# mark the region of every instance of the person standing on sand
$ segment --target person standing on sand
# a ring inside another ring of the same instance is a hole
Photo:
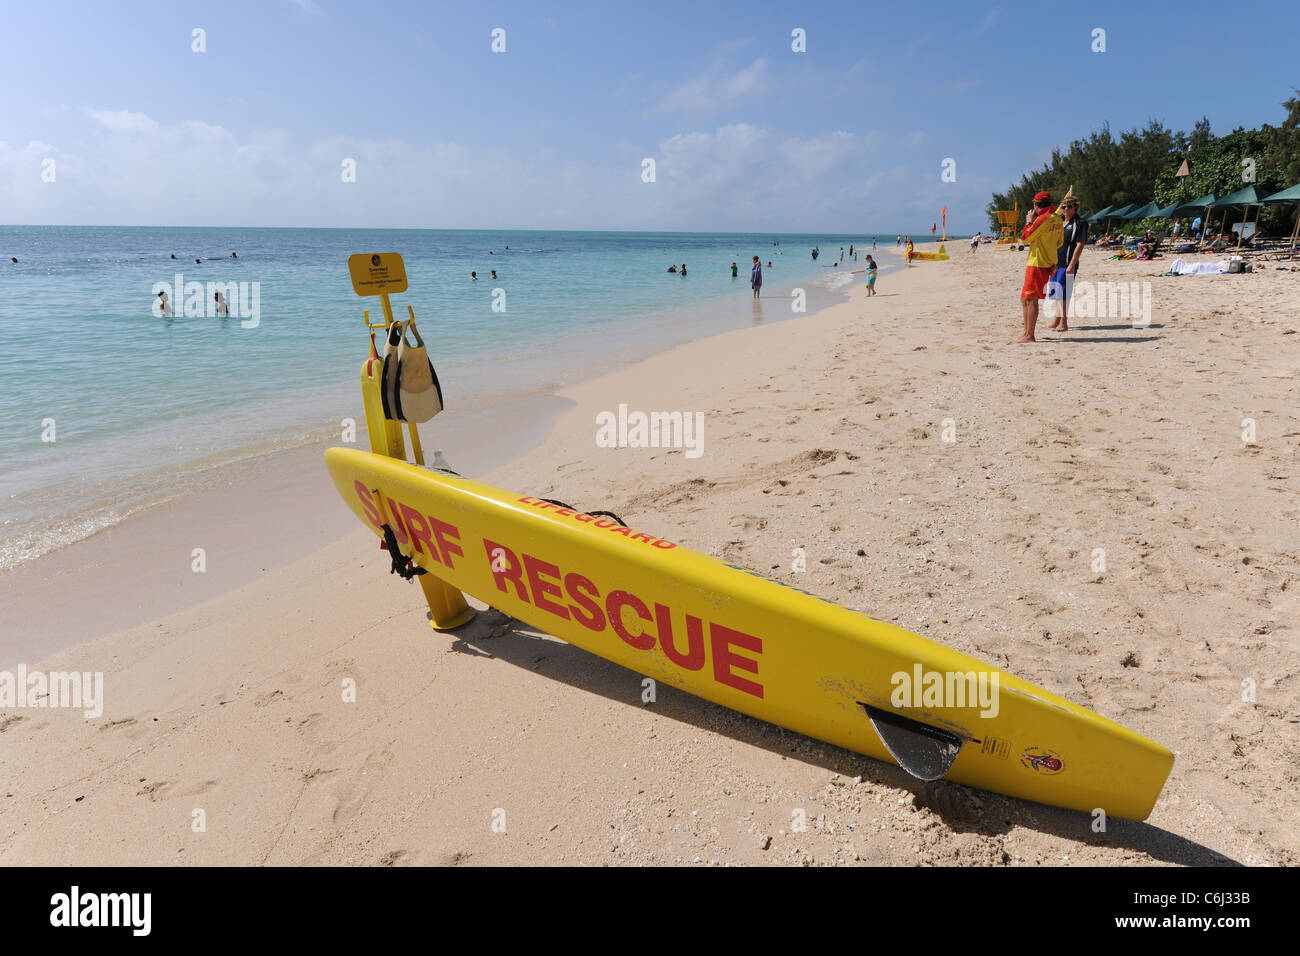
[[[865,261],[866,269],[866,285],[868,297],[876,295],[875,285],[878,269],[877,264],[872,256],[868,254]]]
[[[1088,224],[1078,215],[1079,201],[1072,197],[1063,203],[1063,240],[1058,252],[1057,267],[1052,280],[1053,298],[1060,302],[1060,313],[1048,330],[1068,332],[1068,302],[1072,296],[1080,258],[1088,237]]]
[[[1039,303],[1045,296],[1046,286],[1056,265],[1058,251],[1063,239],[1062,219],[1052,211],[1050,195],[1047,191],[1039,191],[1034,198],[1034,210],[1022,232],[1021,240],[1029,244],[1028,258],[1021,295],[1024,328],[1022,335],[1014,344],[1035,342],[1034,332],[1039,313]]]
[[[762,282],[762,267],[758,255],[753,256],[753,265],[751,271],[751,286],[754,298],[760,298]]]

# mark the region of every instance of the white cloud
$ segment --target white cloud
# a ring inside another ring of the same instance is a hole
[[[159,128],[159,124],[145,114],[126,110],[102,110],[86,109],[85,112],[98,124],[114,132],[156,132]]]
[[[992,28],[1000,13],[1000,8],[995,7],[989,12],[980,26],[975,31],[975,35],[981,34]]]
[[[414,144],[401,140],[322,136],[308,142],[276,130],[243,137],[224,127],[198,121],[164,124],[119,119],[142,115],[117,110],[106,123],[97,115],[78,141],[13,147],[0,143],[0,206],[10,210],[9,221],[42,224],[612,229],[731,231],[896,228],[923,218],[928,223],[944,202],[956,210],[959,200],[952,186],[939,198],[938,166],[927,161],[911,163],[891,147],[888,167],[882,166],[885,142],[879,135],[834,131],[800,137],[755,124],[739,123],[671,135],[648,152],[657,162],[657,182],[641,181],[641,150],[613,144],[603,156],[573,161],[546,149],[524,154],[451,142]],[[48,157],[57,159],[57,182],[41,182],[41,162]],[[356,160],[356,183],[342,181],[343,160]]]
[[[672,90],[652,112],[661,113],[682,112],[694,114],[711,114],[737,101],[756,96],[766,91],[770,85],[767,61],[760,58],[738,71],[714,69],[689,80]]]

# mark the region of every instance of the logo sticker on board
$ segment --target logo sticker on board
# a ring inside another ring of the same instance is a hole
[[[1006,759],[1010,751],[1010,742],[1004,739],[992,737],[986,737],[981,744],[981,754],[990,755],[997,759]]]
[[[1022,752],[1021,759],[1022,765],[1037,772],[1049,775],[1059,774],[1063,769],[1063,762],[1056,752],[1037,747],[1029,747]]]

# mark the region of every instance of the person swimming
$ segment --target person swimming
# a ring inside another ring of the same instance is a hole
[[[230,255],[230,258],[234,259],[238,257],[237,256],[236,254],[233,250]]]
[[[170,259],[174,260],[177,258],[174,252],[170,254]]]
[[[169,300],[166,291],[158,291],[160,315],[164,317],[168,317],[172,314]]]
[[[670,266],[667,270],[668,273],[675,274],[677,273],[677,267],[675,264]]]
[[[494,280],[498,279],[497,278],[497,273],[495,269],[492,269],[490,278]]]
[[[684,276],[688,273],[687,272],[686,263],[681,264],[679,275]]]
[[[221,291],[214,292],[215,310],[217,316],[228,316],[229,313],[226,299]]]
[[[733,278],[738,277],[738,267],[737,263],[733,261],[731,264],[731,273]]]
[[[477,276],[476,271],[471,271],[470,276],[471,280],[473,281],[477,281]]]

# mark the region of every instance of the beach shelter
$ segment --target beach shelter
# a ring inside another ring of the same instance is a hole
[[[1133,209],[1122,218],[1130,220],[1139,220],[1153,217],[1160,208],[1154,201],[1143,206]]]
[[[1121,219],[1125,218],[1128,211],[1135,207],[1132,203],[1118,207],[1112,207],[1105,215],[1106,224],[1105,228],[1108,233],[1109,229],[1110,220],[1115,219]]]
[[[1105,217],[1111,210],[1115,208],[1113,204],[1111,204],[1085,218],[1090,223],[1094,223]]]
[[[1215,205],[1216,197],[1214,193],[1210,193],[1198,199],[1178,204],[1171,214],[1175,216],[1182,216],[1194,213],[1199,217],[1207,217],[1209,209]],[[1190,235],[1193,230],[1188,230]]]
[[[1289,188],[1265,197],[1260,200],[1261,204],[1289,203],[1294,202],[1300,204],[1300,183]],[[1294,250],[1300,227],[1300,206],[1297,207],[1296,223],[1290,238],[1290,247]]]
[[[1221,198],[1215,205],[1215,209],[1221,205],[1226,207],[1221,233],[1226,225],[1226,219],[1229,211],[1243,207],[1243,216],[1242,229],[1238,237],[1238,249],[1244,236],[1245,229],[1251,208],[1262,205],[1262,201],[1269,191],[1261,191],[1253,184]],[[1258,211],[1256,217],[1256,225],[1258,221]]]

